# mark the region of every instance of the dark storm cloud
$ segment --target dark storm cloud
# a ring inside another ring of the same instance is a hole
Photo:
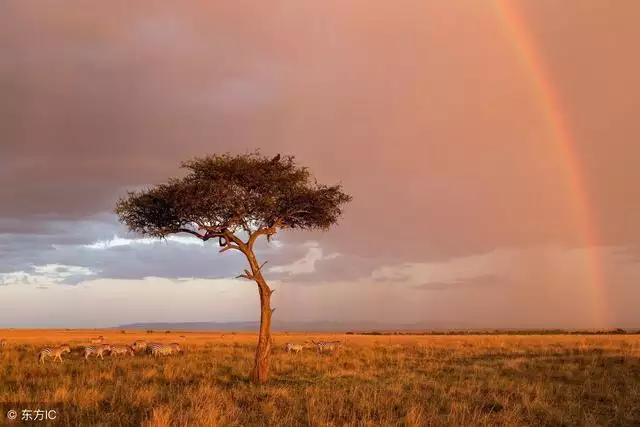
[[[64,256],[65,251],[72,251],[76,248],[102,240],[110,239],[124,232],[117,224],[112,215],[97,215],[88,219],[76,221],[64,221],[56,220],[50,221],[40,218],[29,221],[24,221],[25,225],[30,224],[34,227],[19,233],[11,233],[9,229],[0,234],[0,273],[29,270],[34,265],[54,264],[56,259]],[[71,265],[78,265],[72,261]]]

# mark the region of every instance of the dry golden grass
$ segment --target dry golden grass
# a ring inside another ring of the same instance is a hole
[[[59,425],[114,426],[250,426],[254,425],[319,426],[437,425],[448,426],[551,426],[640,425],[640,336],[382,336],[275,334],[271,383],[261,387],[248,382],[256,338],[254,334],[158,333],[153,334],[113,331],[0,331],[10,344],[0,355],[0,417],[11,407],[57,408]],[[187,354],[156,359],[146,356],[84,361],[79,350],[92,337],[103,335],[108,343],[130,343],[136,339],[182,343]],[[302,342],[309,339],[342,339],[348,345],[335,354],[319,356],[309,349],[298,355],[282,352],[285,342]],[[38,346],[66,342],[78,350],[66,355],[65,362],[39,365],[34,357]]]

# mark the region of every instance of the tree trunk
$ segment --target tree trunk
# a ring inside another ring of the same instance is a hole
[[[253,253],[247,255],[252,271],[252,273],[257,284],[260,297],[261,309],[261,318],[259,336],[254,365],[251,377],[254,382],[259,384],[266,383],[268,379],[272,341],[270,332],[272,311],[270,304],[271,295],[273,291],[268,286],[261,272],[258,264]]]

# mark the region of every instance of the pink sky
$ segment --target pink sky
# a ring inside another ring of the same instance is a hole
[[[117,236],[132,238],[110,213],[117,198],[130,188],[162,181],[176,173],[181,159],[212,152],[261,149],[265,153],[293,153],[324,182],[341,182],[354,197],[339,227],[328,233],[281,234],[279,248],[264,249],[261,257],[269,260],[280,320],[365,320],[379,318],[396,322],[460,322],[479,327],[548,327],[639,326],[640,315],[633,303],[640,297],[640,204],[637,190],[640,122],[635,116],[640,98],[639,3],[633,0],[512,1],[335,1],[262,3],[254,2],[130,2],[6,0],[0,6],[0,201],[0,284],[0,297],[18,304],[0,316],[0,324],[42,322],[95,325],[154,320],[244,320],[257,318],[257,298],[250,286],[229,280],[243,264],[197,246],[171,241],[167,247],[138,243],[91,250],[82,247]],[[537,86],[520,55],[519,45],[497,9],[507,2],[523,17],[522,32],[530,36],[571,135],[598,239],[587,248],[568,181],[566,161],[559,156]],[[596,251],[603,266],[602,289],[594,293],[588,251]],[[65,309],[65,300],[99,308],[75,316]],[[41,321],[18,306],[23,301],[41,305]],[[180,281],[186,263],[199,274],[191,281]],[[126,306],[141,295],[148,295],[148,303],[137,309]],[[180,302],[170,314],[161,309],[179,294]],[[163,277],[151,293],[146,277]],[[55,299],[60,309],[46,306]]]

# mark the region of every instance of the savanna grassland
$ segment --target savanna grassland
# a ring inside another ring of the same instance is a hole
[[[112,426],[251,426],[255,425],[310,426],[376,425],[441,426],[544,426],[640,425],[640,336],[375,336],[304,334],[275,334],[270,383],[259,387],[246,379],[252,365],[256,338],[254,334],[187,333],[96,331],[0,331],[8,344],[0,355],[0,418],[11,408],[54,408],[59,412],[55,425]],[[130,343],[137,339],[161,342],[178,342],[187,350],[184,354],[155,358],[145,355],[84,361],[81,350],[90,337],[103,335],[108,343]],[[301,343],[310,339],[340,339],[347,344],[333,354],[319,355],[307,348],[300,354],[286,354],[281,347],[288,342]],[[64,362],[38,364],[35,351],[42,345],[67,343],[75,350],[63,356]]]

